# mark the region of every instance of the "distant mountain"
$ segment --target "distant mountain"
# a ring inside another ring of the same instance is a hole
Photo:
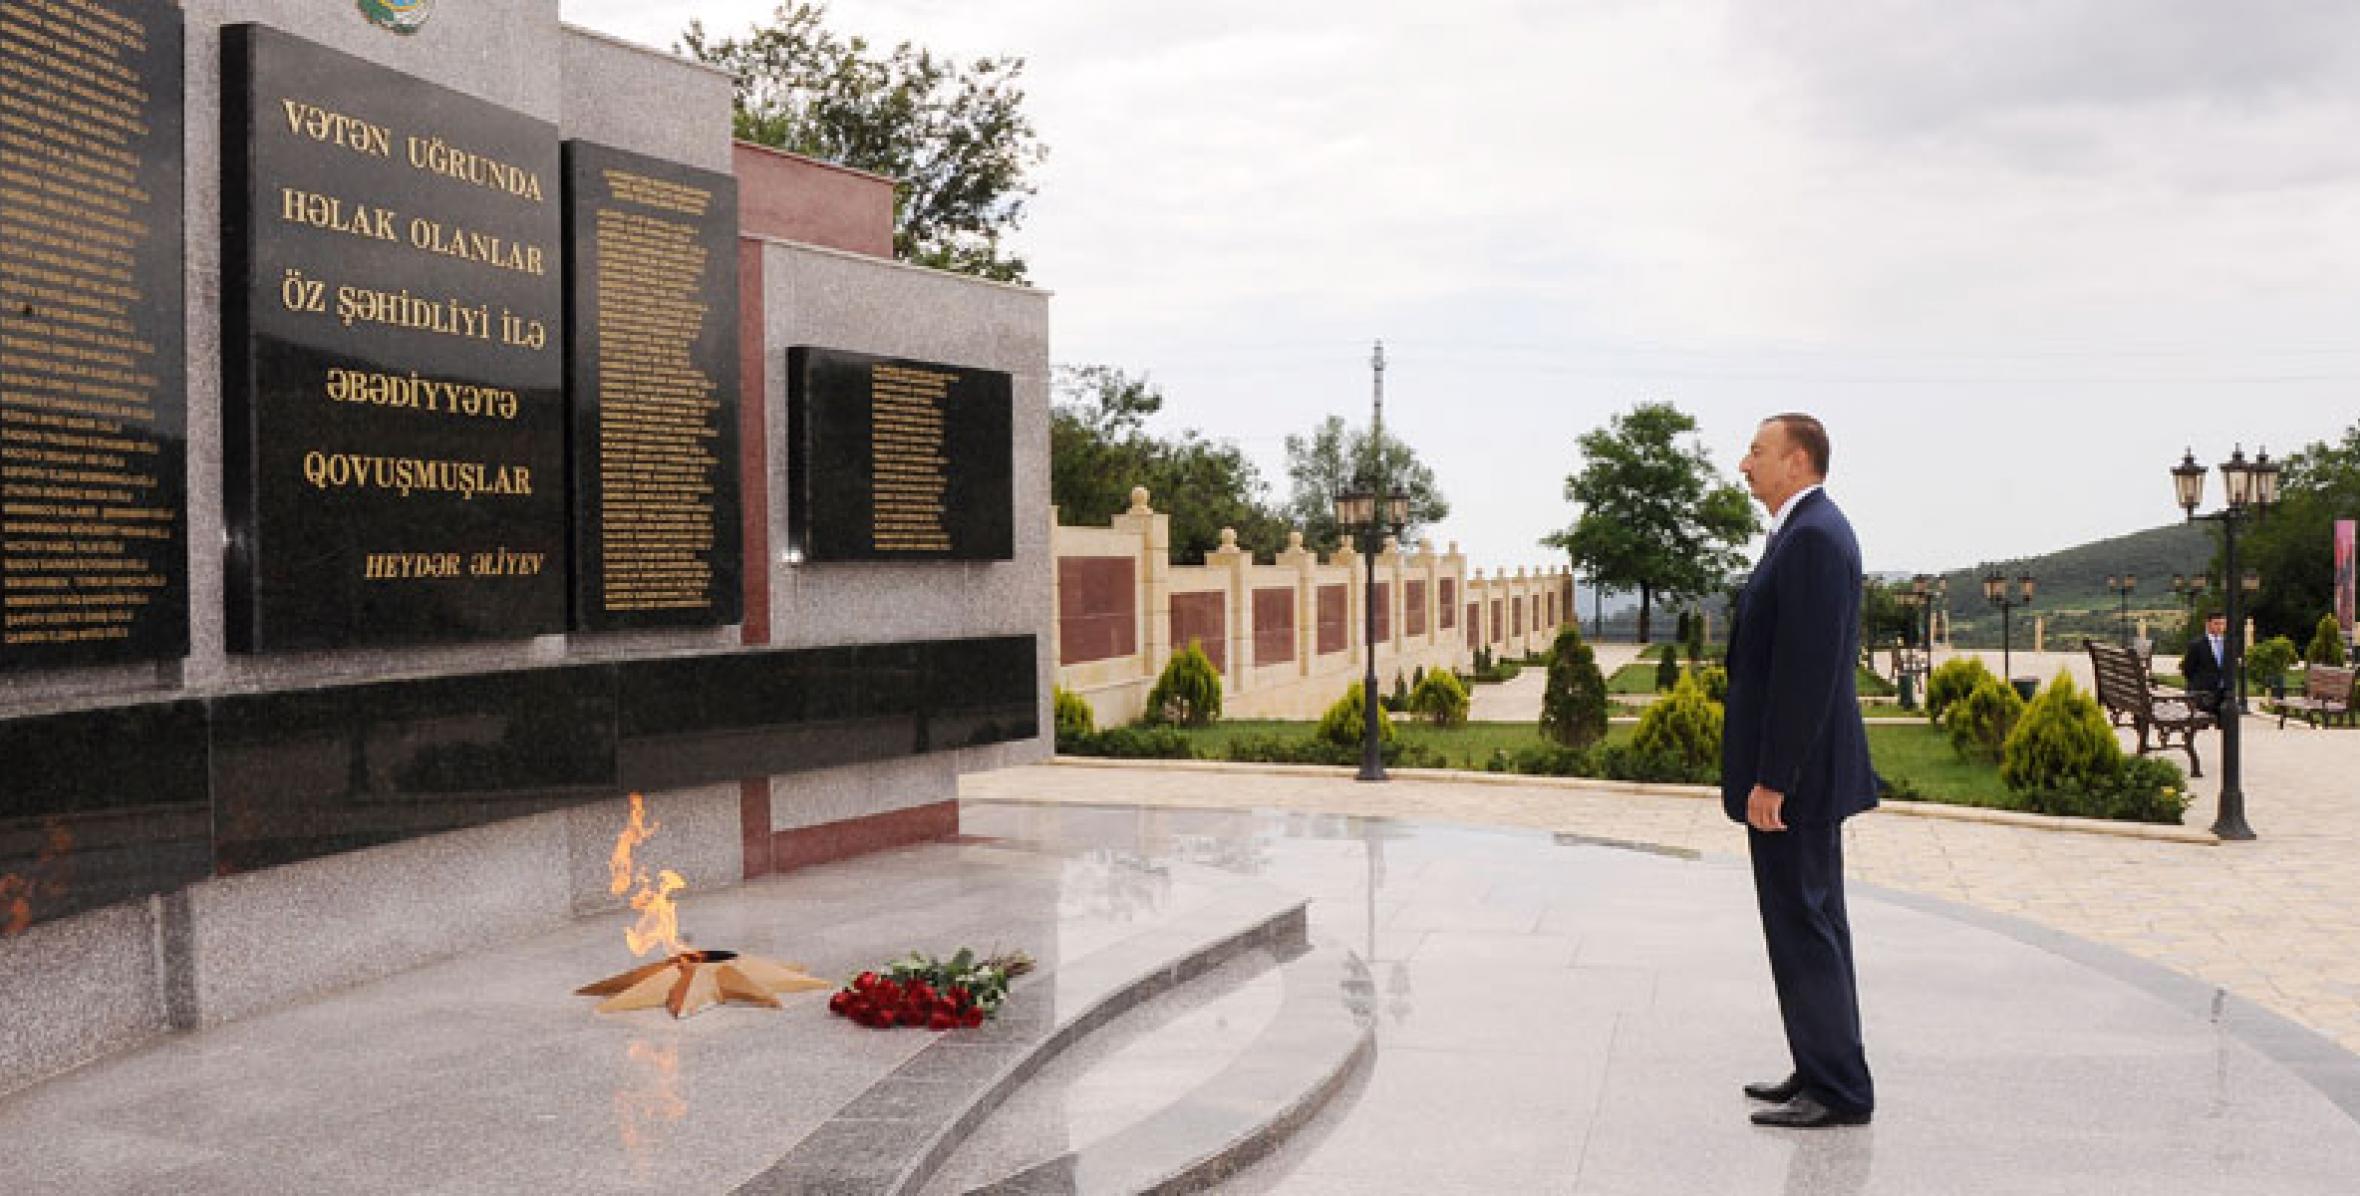
[[[2172,576],[2201,576],[2216,553],[2215,537],[2211,525],[2176,523],[2031,557],[2000,562],[2014,590],[2014,579],[2027,573],[2035,579],[2035,603],[2014,613],[2017,644],[2029,647],[2031,636],[2030,615],[2046,616],[2050,647],[2078,642],[2082,635],[2112,639],[2120,623],[2121,597],[2107,588],[2107,578],[2129,576],[2136,582],[2127,602],[2133,624],[2144,614],[2157,634],[2179,628],[2187,607],[2171,588]],[[1963,646],[1997,646],[2001,622],[1999,614],[1984,598],[1982,588],[1985,565],[1946,572],[1954,639]]]

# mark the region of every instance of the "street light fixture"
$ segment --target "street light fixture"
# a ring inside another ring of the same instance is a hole
[[[2108,575],[2105,581],[2106,588],[2117,595],[2119,599],[2118,630],[2122,644],[2127,647],[2130,643],[2128,612],[2128,597],[2136,588],[2136,575],[2126,574],[2119,577]]]
[[[1366,563],[1364,598],[1364,639],[1367,651],[1367,664],[1363,682],[1364,712],[1363,762],[1356,778],[1363,781],[1387,781],[1382,760],[1377,666],[1376,583],[1375,570],[1377,551],[1388,531],[1397,537],[1406,529],[1409,497],[1403,492],[1389,492],[1381,498],[1375,491],[1355,490],[1339,494],[1334,501],[1338,525],[1359,529],[1364,537],[1363,555]]]
[[[2238,558],[2238,530],[2246,521],[2263,519],[2277,502],[2280,468],[2262,449],[2250,463],[2243,455],[2241,446],[2234,446],[2231,457],[2219,466],[2223,479],[2225,507],[2209,514],[2199,515],[2196,509],[2202,504],[2206,467],[2197,463],[2190,448],[2180,464],[2171,468],[2176,499],[2190,523],[2199,519],[2219,522],[2223,528],[2225,577],[2238,581],[2223,588],[2229,631],[2224,640],[2232,691],[2244,694],[2242,597],[2260,587],[2258,573],[2240,570]],[[2222,776],[2218,813],[2212,832],[2223,840],[2250,840],[2256,837],[2245,818],[2241,776],[2241,696],[2239,708],[2221,710]]]
[[[2003,569],[1993,566],[1982,579],[1984,595],[1987,601],[2001,611],[2003,618],[2003,679],[2009,684],[2014,684],[2012,673],[2012,610],[2032,604],[2036,591],[2036,581],[2030,574],[2022,574],[2014,579],[2016,586],[2011,590],[2010,580]]]

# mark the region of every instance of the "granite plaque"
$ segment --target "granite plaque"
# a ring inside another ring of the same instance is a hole
[[[789,531],[791,547],[813,561],[1008,560],[1013,556],[1012,391],[1008,373],[807,347],[789,350]]]
[[[741,619],[737,208],[735,178],[582,141],[564,144],[567,264],[567,388],[572,400],[573,626],[589,629],[728,624]]]
[[[182,83],[183,17],[177,5],[156,0],[13,0],[0,6],[0,524],[0,670],[85,665],[183,656],[188,651]]]
[[[567,582],[559,148],[553,126],[261,25],[224,27],[224,434],[230,646],[245,652],[535,635],[565,629]]]

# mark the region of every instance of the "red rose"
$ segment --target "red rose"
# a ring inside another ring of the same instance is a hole
[[[935,1012],[928,1020],[927,1025],[930,1030],[943,1031],[953,1028],[957,1021],[950,1014],[942,1012]]]
[[[972,1003],[973,999],[972,993],[964,986],[954,985],[948,991],[947,995],[952,1003],[957,1006],[963,1007]]]
[[[959,1019],[962,1025],[967,1028],[975,1028],[980,1026],[984,1019],[984,1012],[979,1008],[970,1007]]]
[[[830,1013],[842,1014],[850,1003],[853,995],[844,991],[840,991],[832,995],[828,1003]]]
[[[852,986],[857,990],[865,991],[877,985],[880,980],[875,973],[864,971],[853,979]]]

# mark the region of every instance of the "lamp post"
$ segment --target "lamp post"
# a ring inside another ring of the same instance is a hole
[[[2028,605],[2034,600],[2037,582],[2030,574],[2023,574],[2015,579],[2016,585],[2012,590],[2004,570],[1994,565],[1982,579],[1985,599],[2001,611],[2003,618],[2003,679],[2012,686],[2012,632],[2011,617],[2013,609]]]
[[[1899,641],[1905,649],[1911,646],[1908,641],[1916,637],[1919,625],[1917,611],[1929,601],[1925,575],[1917,575],[1909,588],[1894,589],[1892,595],[1895,602],[1909,612],[1908,634]],[[1896,681],[1899,690],[1898,701],[1900,709],[1913,712],[1917,707],[1913,682],[1918,670],[1916,665],[1905,652],[1897,652]]]
[[[1397,537],[1407,524],[1408,495],[1394,491],[1383,495],[1383,520],[1380,524],[1379,495],[1373,491],[1358,489],[1341,494],[1335,500],[1338,525],[1361,529],[1368,546],[1364,552],[1366,564],[1364,599],[1364,638],[1367,649],[1367,664],[1363,684],[1364,710],[1364,736],[1362,761],[1357,780],[1381,783],[1387,779],[1381,756],[1379,686],[1376,659],[1377,654],[1375,549],[1388,529]]]
[[[2185,612],[2192,615],[2199,598],[2211,588],[2211,578],[2207,575],[2184,576],[2179,574],[2173,574],[2171,585],[2174,593],[2182,599]]]
[[[2241,573],[2238,560],[2238,529],[2249,519],[2261,519],[2277,504],[2280,467],[2263,450],[2249,463],[2239,446],[2234,447],[2231,457],[2220,465],[2226,503],[2220,510],[2199,516],[2196,509],[2203,503],[2206,467],[2194,461],[2192,448],[2184,453],[2183,461],[2171,469],[2176,499],[2189,521],[2204,519],[2221,523],[2224,538],[2225,614],[2229,623],[2225,667],[2240,698],[2239,709],[2221,711],[2222,765],[2219,809],[2212,832],[2223,840],[2250,840],[2257,837],[2245,820],[2241,775],[2241,735],[2244,651],[2242,598],[2246,592],[2260,588],[2258,576]]]
[[[2128,614],[2128,597],[2136,588],[2136,575],[2126,574],[2119,577],[2108,575],[2105,582],[2107,588],[2119,597],[2118,611],[2119,633],[2122,644],[2129,647],[2130,641]]]

